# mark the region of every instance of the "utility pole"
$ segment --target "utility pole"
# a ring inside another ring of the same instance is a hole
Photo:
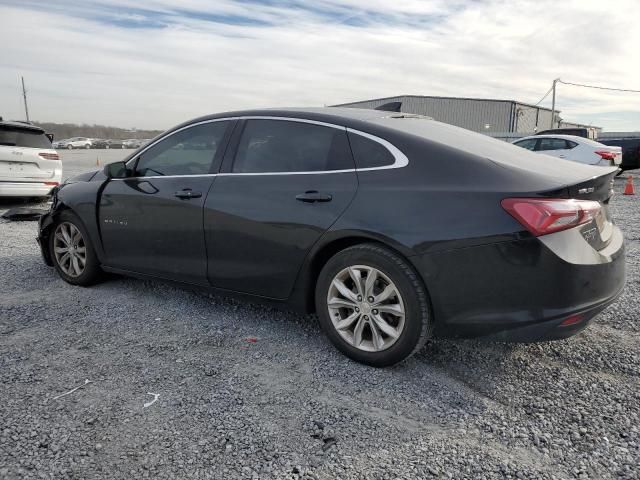
[[[551,123],[551,127],[549,128],[554,129],[555,115],[556,92],[556,86],[558,81],[560,81],[560,78],[558,78],[553,80],[552,91],[553,89],[552,100],[552,108]]]
[[[24,78],[21,76],[22,87],[22,91],[23,95],[25,112],[26,117],[26,121],[29,122],[29,117],[27,101],[27,96],[24,82]]]

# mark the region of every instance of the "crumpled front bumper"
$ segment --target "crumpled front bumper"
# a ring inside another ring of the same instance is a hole
[[[35,238],[40,248],[41,254],[45,263],[50,266],[53,266],[53,262],[50,253],[49,248],[49,244],[48,240],[49,230],[53,223],[51,212],[43,214],[39,219],[38,224],[38,236]]]

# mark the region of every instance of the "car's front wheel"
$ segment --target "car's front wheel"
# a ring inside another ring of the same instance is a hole
[[[67,145],[67,149],[71,150],[72,148],[73,150],[73,145],[69,144]]]
[[[77,216],[70,212],[66,211],[61,213],[49,236],[49,247],[54,266],[61,278],[67,282],[74,285],[88,286],[96,282],[101,274],[99,263],[87,232]]]
[[[345,354],[356,361],[377,367],[386,367],[402,361],[421,349],[431,334],[433,323],[431,317],[428,297],[425,287],[415,271],[407,261],[395,252],[376,244],[361,244],[343,250],[330,259],[320,273],[316,288],[316,308],[322,328],[335,346]]]

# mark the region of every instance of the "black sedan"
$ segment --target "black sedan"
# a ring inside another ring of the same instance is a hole
[[[107,139],[105,143],[106,143],[104,148],[109,149],[123,149],[125,148],[124,144],[122,140],[112,139],[108,140]]]
[[[375,366],[389,366],[415,353],[432,337],[482,337],[503,341],[534,341],[564,338],[581,330],[620,293],[625,281],[623,235],[611,220],[608,204],[616,168],[593,167],[541,156],[503,142],[419,116],[368,110],[328,108],[247,111],[205,116],[172,128],[120,162],[70,180],[55,190],[50,212],[40,219],[39,241],[45,261],[71,284],[86,286],[96,282],[103,271],[171,281],[189,287],[242,296],[317,313],[324,331],[335,345],[350,358]]]
[[[108,140],[102,139],[93,138],[91,141],[92,143],[91,148],[96,149],[103,149],[107,148],[108,142]]]

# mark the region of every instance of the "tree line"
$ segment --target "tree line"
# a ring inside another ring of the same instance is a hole
[[[108,139],[117,139],[121,140],[128,139],[148,139],[153,138],[163,131],[157,130],[132,130],[115,127],[96,125],[63,123],[41,122],[34,122],[34,124],[44,129],[48,133],[53,133],[56,140],[64,139],[74,137],[82,137]]]

